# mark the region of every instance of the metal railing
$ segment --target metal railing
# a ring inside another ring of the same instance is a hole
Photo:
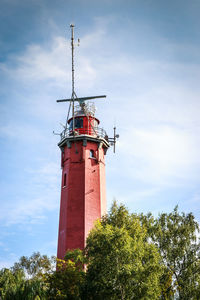
[[[93,116],[93,117],[95,116],[96,108],[93,102],[87,102],[89,103],[84,103],[84,106],[81,107],[80,105],[76,105],[74,108],[74,112],[75,116],[85,115],[89,116]]]
[[[103,139],[108,140],[108,136],[106,132],[103,128],[98,127],[95,127],[91,128],[75,128],[74,133],[73,130],[68,128],[63,130],[60,134],[61,140],[61,141],[66,138],[69,137],[73,137],[85,135],[89,135],[93,137],[100,138],[105,138]]]

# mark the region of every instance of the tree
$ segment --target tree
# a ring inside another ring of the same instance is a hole
[[[196,234],[199,233],[199,224],[196,222],[192,213],[187,214],[178,212],[178,207],[176,207],[170,214],[163,213],[155,220],[150,213],[146,216],[141,214],[140,217],[142,223],[147,229],[148,235],[157,247],[158,248],[162,258],[162,262],[165,267],[165,271],[161,280],[162,292],[162,299],[181,299],[200,299],[200,244]]]
[[[18,263],[15,263],[11,269],[2,269],[0,272],[0,295],[3,300],[22,300],[20,299],[33,300],[37,299],[39,300],[46,299],[47,293],[48,284],[46,279],[48,274],[52,273],[54,266],[54,258],[49,258],[45,255],[41,256],[38,251],[28,258],[24,256],[21,257]]]
[[[15,299],[11,297],[19,291],[17,290],[20,290],[24,282],[25,276],[24,272],[20,270],[14,272],[8,269],[4,268],[5,269],[0,270],[0,297],[3,299]]]
[[[57,260],[57,270],[55,270],[55,259],[36,253],[29,257],[23,257],[10,269],[0,269],[0,299],[5,300],[41,300],[45,299],[96,300],[104,299],[108,300],[157,299],[170,300],[174,299],[195,300],[200,299],[200,245],[198,237],[199,227],[192,214],[179,213],[177,206],[170,214],[162,213],[156,218],[150,213],[146,215],[142,214],[138,215],[129,213],[123,205],[118,206],[114,203],[108,215],[97,221],[95,226],[88,236],[86,248],[82,251],[78,249],[67,252],[64,260]]]
[[[23,270],[28,276],[30,278],[38,278],[38,279],[43,277],[43,274],[50,273],[54,270],[55,270],[55,265],[56,259],[53,255],[50,259],[47,255],[42,255],[38,252],[34,252],[30,257],[22,256],[19,261],[20,262],[15,263],[13,267],[12,268],[13,271],[19,270]]]
[[[84,260],[84,256],[81,250],[76,249],[73,251],[69,251],[67,252],[64,260],[57,259],[57,271],[49,275],[47,280],[49,285],[47,299],[53,300],[54,299],[64,299],[77,300],[81,300],[82,298],[83,287],[85,283]]]
[[[144,228],[140,225],[140,221],[137,216],[129,214],[123,205],[118,206],[114,203],[109,214],[103,218],[102,222],[97,222],[96,226],[90,233],[87,240],[86,255],[87,261],[86,284],[85,299],[135,299],[158,299],[161,292],[159,286],[160,278],[162,274],[162,267],[159,263],[160,259],[159,253],[154,245],[145,240],[146,232]]]

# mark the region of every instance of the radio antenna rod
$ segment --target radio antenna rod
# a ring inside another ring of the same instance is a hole
[[[72,108],[73,124],[73,131],[74,133],[74,128],[75,124],[74,119],[74,99],[76,95],[75,93],[74,86],[74,24],[72,24],[70,25],[71,29],[71,44],[72,60],[72,98],[71,96],[72,102]]]

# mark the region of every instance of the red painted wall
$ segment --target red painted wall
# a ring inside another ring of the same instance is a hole
[[[65,146],[62,156],[62,173],[61,194],[60,213],[57,257],[63,259],[65,254],[68,249],[73,249],[78,248],[82,249],[85,247],[87,235],[94,225],[94,222],[106,212],[105,172],[104,150],[102,147],[98,148],[99,143],[91,141],[87,141],[87,146],[83,146],[83,140],[75,141],[71,142],[71,148]],[[94,150],[94,158],[90,158],[90,150]],[[64,179],[66,175],[66,184],[64,187]]]

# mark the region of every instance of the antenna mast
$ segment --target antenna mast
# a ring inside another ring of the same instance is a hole
[[[78,98],[75,92],[75,87],[74,68],[74,50],[75,46],[74,41],[74,29],[75,25],[74,24],[70,24],[71,32],[71,47],[72,61],[71,59],[72,65],[72,94],[70,99],[61,99],[56,101],[59,102],[70,102],[68,112],[65,129],[66,132],[67,130],[68,123],[70,111],[71,109],[71,104],[72,106],[72,115],[73,123],[72,127],[73,135],[75,132],[75,102],[76,100],[84,111],[87,116],[87,113],[84,108],[85,106],[85,101],[93,99],[101,98],[105,98],[106,96],[107,95],[94,96],[84,97],[80,97]],[[80,46],[79,45],[80,40],[78,38],[78,44],[76,45]]]
[[[75,94],[74,87],[74,24],[72,24],[70,25],[71,29],[71,44],[72,60],[72,98],[71,96],[72,100],[72,108],[73,124],[73,133],[75,128],[74,115],[74,98]]]

